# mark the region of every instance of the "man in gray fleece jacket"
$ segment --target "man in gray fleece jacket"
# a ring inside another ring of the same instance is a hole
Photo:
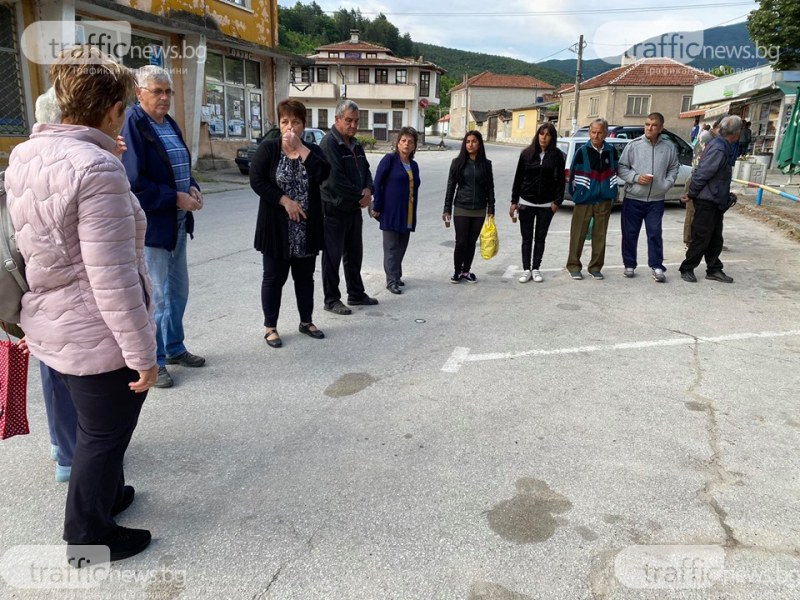
[[[626,146],[619,160],[618,175],[626,184],[621,217],[622,241],[622,253],[626,277],[633,277],[637,266],[637,249],[639,234],[644,220],[648,244],[648,263],[656,282],[666,282],[663,253],[662,224],[665,194],[675,184],[680,166],[677,150],[672,142],[660,137],[665,119],[661,113],[653,112],[646,117],[644,136],[635,139]]]

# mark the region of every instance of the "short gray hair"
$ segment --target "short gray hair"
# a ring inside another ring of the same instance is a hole
[[[720,123],[719,131],[719,135],[726,137],[729,135],[741,133],[742,125],[742,119],[736,115],[730,115],[725,117],[724,117]]]
[[[592,126],[596,124],[601,124],[606,132],[608,132],[609,126],[608,122],[606,119],[600,118],[595,118],[590,124],[589,128],[591,129]]]
[[[142,88],[146,88],[149,81],[164,83],[172,86],[172,79],[168,71],[164,68],[152,65],[146,65],[136,70],[135,74],[136,74],[137,87]]]
[[[54,87],[51,86],[46,92],[38,97],[35,104],[35,118],[36,122],[44,124],[57,124],[61,123],[61,111],[58,105]]]
[[[345,112],[350,111],[354,111],[358,112],[359,110],[357,103],[350,99],[345,98],[338,102],[335,111],[335,118],[342,118]]]

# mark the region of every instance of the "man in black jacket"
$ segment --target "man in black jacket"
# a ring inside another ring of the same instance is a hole
[[[687,196],[694,201],[695,213],[692,225],[692,240],[680,269],[682,280],[693,283],[697,281],[694,271],[704,257],[706,262],[706,279],[729,283],[734,280],[723,272],[723,265],[719,258],[723,244],[723,221],[724,213],[732,204],[732,195],[730,191],[732,168],[736,158],[736,154],[733,144],[737,142],[742,128],[742,122],[740,117],[732,115],[721,120],[718,136],[708,143],[698,166],[693,172]]]
[[[337,104],[334,126],[321,141],[320,146],[331,167],[330,175],[321,187],[321,194],[324,212],[324,247],[322,265],[324,300],[324,309],[335,314],[348,315],[353,312],[341,301],[339,270],[340,265],[343,261],[349,305],[375,305],[379,302],[366,294],[360,272],[363,258],[362,228],[363,222],[361,210],[369,206],[372,198],[373,182],[364,150],[355,138],[359,121],[359,107],[353,100],[343,99]]]

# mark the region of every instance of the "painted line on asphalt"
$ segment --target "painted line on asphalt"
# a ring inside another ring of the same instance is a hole
[[[522,269],[515,265],[509,265],[502,276],[503,279],[507,279],[512,278],[518,274],[522,273]],[[539,269],[540,272],[549,273],[565,272],[565,268],[557,268]],[[742,263],[750,262],[748,259],[735,259],[731,260],[724,260],[725,264]],[[624,265],[609,265],[603,267],[603,270],[612,269],[624,269]],[[672,263],[663,263],[667,266],[680,266],[681,262],[674,262]],[[646,271],[647,267],[639,267]]]
[[[457,373],[465,363],[504,360],[528,356],[540,356],[563,355],[663,347],[689,345],[696,343],[715,343],[756,339],[765,339],[796,336],[800,336],[800,329],[778,332],[769,331],[732,334],[705,338],[688,336],[657,340],[633,342],[625,342],[607,345],[595,345],[553,349],[549,350],[539,349],[509,352],[502,352],[478,354],[470,354],[470,347],[455,347],[451,355],[440,370],[444,372]]]

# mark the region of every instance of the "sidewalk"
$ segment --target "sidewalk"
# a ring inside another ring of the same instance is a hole
[[[731,191],[737,194],[739,200],[736,209],[783,231],[792,238],[800,241],[800,203],[792,201],[770,192],[764,191],[761,205],[756,204],[759,188],[753,188],[734,182],[731,187]],[[766,185],[795,196],[800,196],[800,175],[791,176],[783,174],[779,169],[769,169],[767,173],[765,184]]]

